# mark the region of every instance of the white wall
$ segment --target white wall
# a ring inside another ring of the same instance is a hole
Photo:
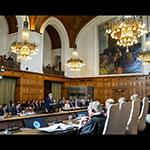
[[[145,33],[141,38],[142,44],[142,50],[145,51],[150,50],[149,47],[150,49],[150,45],[145,43],[146,37]],[[150,32],[149,29],[150,31],[150,20],[148,15],[148,19],[147,21],[147,16],[145,16],[144,15],[143,20],[145,24],[145,27],[148,32]],[[150,64],[143,63],[143,74],[149,74],[150,70]],[[148,23],[146,22],[149,21]]]
[[[27,66],[29,69],[28,71],[35,72],[43,73],[42,65],[43,63],[43,44],[42,35],[36,32],[34,32],[30,31],[29,42],[33,43],[35,42],[38,46],[39,51],[38,51],[36,55],[32,55],[31,58],[31,60],[21,61],[21,70],[26,70]],[[18,41],[21,41],[21,34],[23,27],[23,23],[25,19],[25,16],[16,16],[17,20],[18,28]],[[30,27],[30,24],[27,25]]]
[[[38,46],[39,50],[36,55],[32,55],[31,58],[31,60],[22,61],[21,64],[21,70],[26,70],[26,66],[27,67],[30,69],[27,71],[36,72],[43,73],[42,65],[43,63],[43,46],[42,35],[38,33],[34,32],[30,32],[30,38],[31,36],[30,41],[31,42],[35,42]]]
[[[52,49],[52,64],[55,64],[55,56],[60,56],[61,58],[61,49],[59,48],[57,49]]]
[[[0,16],[0,55],[4,55],[8,56],[8,52],[9,52],[7,48],[8,42],[8,25],[4,16]]]
[[[76,75],[70,74],[74,76],[71,77],[84,77],[95,76],[99,76],[99,36],[98,27],[99,25],[104,23],[111,19],[112,19],[117,16],[97,16],[97,17],[93,19],[83,27],[81,31],[79,33],[76,39],[77,47],[78,47],[77,50],[79,54],[79,58],[83,60],[85,64],[85,65],[81,70],[79,73],[74,73]],[[143,64],[143,73],[146,74],[150,72],[150,65],[147,65]],[[143,36],[142,39],[142,48],[145,48],[145,36]],[[70,73],[68,72],[67,72],[68,74]],[[145,17],[144,20],[145,22]]]
[[[81,77],[98,76],[99,76],[99,37],[98,26],[111,19],[115,17],[113,16],[98,16],[90,21],[90,22],[85,25],[79,33],[76,39],[77,46],[77,50],[79,54],[79,58],[83,60],[85,64],[85,65],[78,74],[80,78]],[[76,74],[75,78],[77,76],[77,72]]]
[[[60,37],[61,43],[61,70],[64,71],[65,71],[65,76],[68,70],[68,68],[66,68],[65,63],[66,59],[67,61],[68,56],[70,53],[71,52],[69,46],[69,40],[67,32],[62,22],[58,19],[52,16],[53,17],[51,17],[44,22],[40,30],[40,34],[41,32],[43,36],[45,30],[48,25],[50,25],[54,27],[57,31]]]
[[[42,73],[42,67],[43,63],[45,64],[52,63],[52,61],[54,60],[50,59],[59,54],[61,57],[62,70],[65,70],[65,76],[74,77],[82,77],[95,76],[99,76],[99,39],[98,26],[111,19],[117,16],[97,16],[97,17],[93,19],[85,25],[79,33],[76,39],[77,46],[77,50],[79,54],[79,58],[83,60],[85,64],[85,65],[81,70],[80,72],[71,72],[67,66],[65,66],[66,61],[71,58],[72,53],[73,49],[69,47],[69,41],[67,33],[63,25],[58,19],[54,17],[50,17],[42,26],[40,31],[42,34],[31,32],[30,38],[30,42],[35,42],[38,44],[39,50],[38,54],[31,57],[31,60],[26,61],[22,61],[21,66],[21,70],[26,70],[26,67],[28,67],[29,71]],[[2,54],[6,54],[6,52],[9,57],[10,51],[10,47],[11,43],[17,39],[20,39],[20,35],[22,30],[22,25],[24,20],[24,16],[17,16],[18,26],[18,31],[19,32],[8,35],[8,26],[5,17],[0,16],[0,36],[0,46],[0,53]],[[52,47],[50,38],[46,32],[45,33],[45,29],[48,25],[52,25],[58,32],[60,36],[61,40],[61,45],[62,45],[61,49],[51,50]],[[150,71],[150,65],[144,65],[143,68],[143,73],[149,73]],[[144,43],[144,38],[143,41]]]
[[[17,55],[15,53],[11,52],[11,48],[10,48],[12,43],[15,41],[17,41],[18,36],[18,32],[11,34],[8,35],[8,38],[6,48],[7,53],[8,51],[8,56],[12,55],[15,61],[16,59],[17,61]]]
[[[49,64],[52,65],[52,59],[51,55],[52,47],[51,40],[46,30],[44,32],[44,36],[43,34],[44,38],[43,53],[43,65],[46,66]]]
[[[150,64],[143,64],[143,73],[145,74],[149,74],[150,72]]]

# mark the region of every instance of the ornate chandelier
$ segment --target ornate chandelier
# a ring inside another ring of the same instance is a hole
[[[145,47],[145,51],[141,51],[138,56],[138,59],[142,61],[144,62],[142,63],[149,64],[150,62],[150,37],[149,24],[149,20],[147,15],[147,27],[148,33],[146,34]]]
[[[77,46],[75,45],[72,55],[71,59],[70,59],[66,62],[66,66],[68,66],[69,67],[71,71],[80,71],[81,67],[83,67],[85,65],[83,61],[80,59],[79,59],[77,50]]]
[[[138,59],[142,61],[143,61],[143,63],[149,64],[150,62],[150,51],[143,51],[139,54]]]
[[[138,42],[138,38],[144,34],[145,33],[147,33],[148,32],[144,30],[145,26],[145,24],[143,22],[142,17],[136,16],[123,16],[114,20],[110,23],[108,25],[108,30],[107,28],[106,33],[110,34],[110,35],[112,38],[117,40],[117,45],[125,47],[127,47],[127,52],[129,51],[128,48],[128,46],[131,46],[137,43]]]
[[[17,54],[17,59],[22,60],[27,60],[31,59],[31,55],[33,55],[37,53],[38,52],[38,48],[36,44],[34,43],[27,42],[29,41],[29,31],[28,26],[27,15],[24,22],[24,27],[22,33],[22,42],[18,42],[14,41],[11,45],[11,51]]]

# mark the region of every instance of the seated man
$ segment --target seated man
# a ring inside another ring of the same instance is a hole
[[[102,108],[100,102],[96,101],[94,101],[90,103],[88,107],[88,111],[89,117],[81,120],[79,124],[79,134],[82,135],[101,135],[103,131],[104,126],[106,118],[103,114],[102,112]]]

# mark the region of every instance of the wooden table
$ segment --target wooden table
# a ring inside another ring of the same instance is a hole
[[[78,109],[80,110],[75,110],[63,111],[56,113],[39,114],[37,114],[29,116],[23,116],[21,117],[17,116],[10,118],[1,119],[0,122],[0,130],[4,130],[8,128],[14,127],[18,127],[24,129],[25,127],[24,123],[24,119],[28,118],[32,118],[41,117],[46,119],[47,123],[49,123],[59,120],[68,120],[68,115],[72,115],[73,119],[76,118],[77,113],[82,112],[84,112],[88,110],[86,109]],[[34,135],[35,132],[37,131],[34,132],[34,130],[32,130]],[[27,129],[28,130],[27,133],[29,132],[32,133]],[[20,132],[16,133],[14,134],[20,134],[18,133]],[[26,130],[25,128],[25,132],[26,134]],[[24,133],[24,130],[23,131]]]

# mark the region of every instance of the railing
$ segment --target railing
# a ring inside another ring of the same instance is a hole
[[[46,68],[48,67],[43,67],[43,72],[46,74],[50,74],[59,75],[63,75],[64,77],[64,71],[58,71],[54,69]]]
[[[3,66],[7,68],[18,69],[20,69],[20,62],[18,62],[11,60],[6,60],[0,59],[0,66]]]

